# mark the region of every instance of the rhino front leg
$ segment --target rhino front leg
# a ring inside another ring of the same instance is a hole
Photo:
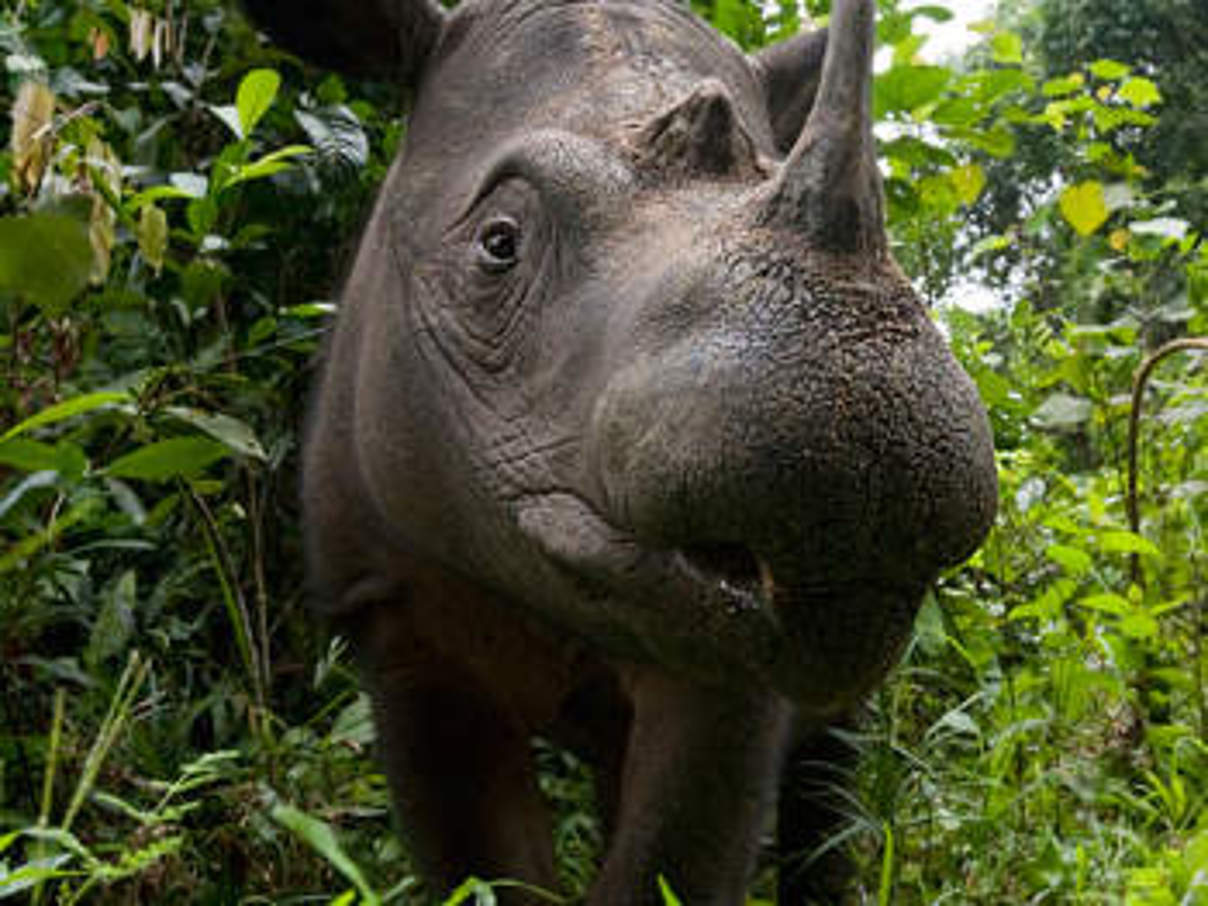
[[[588,906],[638,906],[660,903],[657,878],[663,875],[683,902],[699,906],[737,906],[742,905],[767,817],[775,799],[779,771],[790,728],[792,708],[774,693],[702,688],[666,675],[650,667],[628,673],[627,684],[633,704],[633,721],[623,768],[619,814],[610,849]]]
[[[835,845],[835,837],[842,833],[847,821],[844,792],[857,765],[858,753],[853,743],[842,738],[841,731],[853,729],[854,720],[849,717],[831,726],[801,727],[786,759],[778,804],[777,847],[779,865],[778,902],[787,906],[833,906],[855,900],[851,889],[856,870],[843,845]]]
[[[471,875],[487,880],[510,879],[553,891],[557,886],[552,847],[551,821],[535,780],[528,731],[500,705],[496,696],[459,662],[417,643],[409,628],[405,610],[377,606],[371,619],[363,613],[357,642],[365,681],[372,695],[381,756],[389,780],[403,837],[434,903]],[[501,906],[532,906],[549,902],[518,889],[501,888],[497,893]]]

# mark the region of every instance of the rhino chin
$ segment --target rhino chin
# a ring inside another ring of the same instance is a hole
[[[843,712],[881,680],[901,654],[927,583],[845,579],[829,585],[825,579],[801,579],[798,563],[770,560],[742,543],[716,543],[667,548],[650,545],[612,523],[585,500],[567,491],[529,497],[518,513],[519,528],[560,572],[567,575],[597,612],[585,619],[612,621],[639,632],[606,633],[618,642],[615,654],[673,665],[708,685],[723,685],[736,679],[766,687],[793,701],[807,716],[825,718]]]

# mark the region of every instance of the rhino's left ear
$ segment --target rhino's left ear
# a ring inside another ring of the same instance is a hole
[[[819,83],[827,41],[827,30],[823,29],[812,32],[798,34],[790,39],[763,49],[751,57],[751,64],[757,77],[762,85],[775,141],[780,151],[787,154],[792,148],[812,108]]]
[[[275,41],[308,62],[349,75],[387,80],[409,86],[416,83],[441,34],[446,16],[436,0],[292,0],[242,0],[243,5],[255,23],[266,30]]]

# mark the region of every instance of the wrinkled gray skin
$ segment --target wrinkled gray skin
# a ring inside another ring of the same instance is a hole
[[[534,783],[528,739],[537,732],[565,741],[595,763],[610,843],[589,904],[654,904],[659,873],[693,906],[741,904],[795,725],[820,726],[844,714],[894,663],[927,584],[978,546],[993,518],[997,486],[986,417],[974,390],[887,252],[868,114],[873,0],[838,1],[830,27],[749,58],[680,6],[659,0],[472,0],[448,14],[422,0],[245,2],[251,13],[283,44],[322,65],[394,79],[415,91],[406,150],[387,178],[347,285],[316,400],[305,453],[305,503],[312,579],[322,607],[350,629],[364,665],[403,830],[435,895],[472,873],[555,887],[548,816]],[[781,805],[781,835],[802,843],[824,830],[826,810],[793,793]],[[828,895],[823,881],[785,871],[781,902]]]

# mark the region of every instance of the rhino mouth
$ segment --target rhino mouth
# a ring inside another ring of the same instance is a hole
[[[590,629],[593,638],[612,639],[614,653],[676,665],[706,682],[721,683],[740,676],[772,687],[816,714],[828,713],[869,689],[891,666],[906,639],[926,583],[900,582],[888,577],[802,573],[804,552],[769,556],[742,542],[716,542],[667,545],[646,539],[617,525],[576,494],[559,492],[528,497],[517,514],[520,527],[545,561],[571,580],[576,604],[559,595],[559,618]]]
[[[773,600],[775,585],[770,565],[747,545],[739,543],[714,543],[695,545],[681,548],[672,556],[675,564],[701,585],[715,587],[724,594],[737,596],[755,603],[765,603]]]

